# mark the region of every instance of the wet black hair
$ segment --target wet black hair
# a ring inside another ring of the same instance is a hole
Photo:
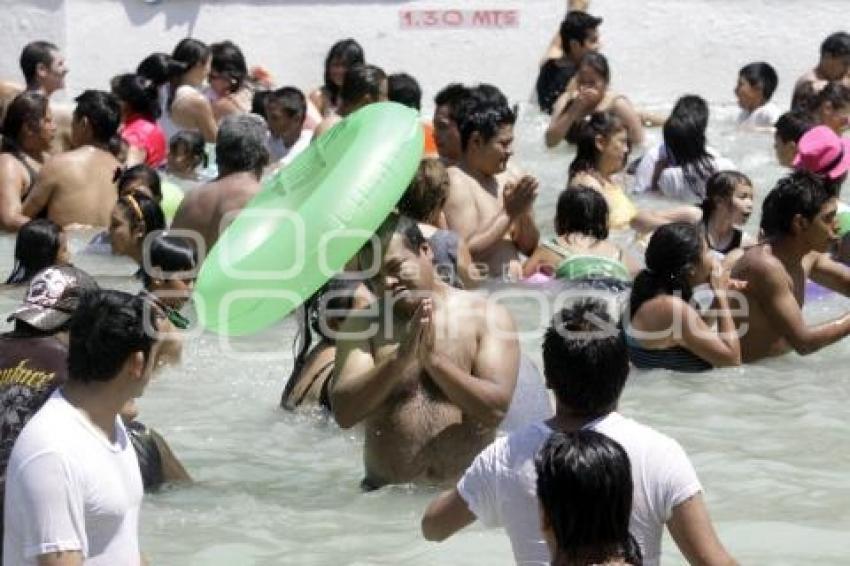
[[[850,104],[850,88],[839,82],[829,82],[817,95],[814,101],[814,108],[820,109],[828,101],[834,109],[847,108]]]
[[[698,179],[710,176],[715,171],[715,164],[707,149],[706,131],[709,117],[709,110],[706,102],[703,98],[696,95],[684,95],[677,102],[663,126],[663,137],[668,156],[672,164],[681,167],[686,180],[697,193]],[[705,195],[697,194],[701,199]]]
[[[552,390],[558,402],[576,415],[590,418],[602,416],[614,410],[625,385],[630,369],[627,351],[623,335],[616,327],[617,321],[613,319],[605,302],[598,298],[583,298],[564,308],[554,316],[544,336],[542,347],[544,372],[547,387]]]
[[[448,197],[449,179],[448,172],[440,159],[428,158],[421,161],[414,177],[398,204],[398,212],[420,222],[427,222],[435,210],[442,209]]]
[[[156,309],[146,308],[143,298],[116,290],[98,290],[85,293],[81,296],[79,305],[71,318],[68,353],[69,380],[86,383],[110,381],[115,378],[129,357],[136,352],[142,352],[146,359],[155,341],[154,334],[147,331],[154,329],[153,317]]]
[[[406,73],[395,73],[388,76],[388,100],[396,102],[412,108],[418,111],[421,109],[421,102],[422,92],[419,84],[414,77]]]
[[[423,235],[416,221],[406,216],[394,212],[389,215],[376,231],[374,236],[367,241],[358,253],[361,266],[365,269],[375,263],[376,244],[381,247],[378,251],[385,253],[393,236],[398,233],[402,238],[403,245],[409,250],[419,256],[423,244],[427,244],[428,240]]]
[[[245,58],[239,47],[231,41],[227,40],[222,42],[211,44],[210,49],[212,56],[211,66],[212,70],[227,78],[231,81],[230,92],[235,93],[242,87],[248,75],[248,71]]]
[[[449,117],[456,123],[460,123],[460,118],[459,113],[462,101],[470,95],[470,89],[459,83],[451,83],[438,92],[434,99],[435,106],[447,106],[449,110]]]
[[[835,32],[827,37],[822,43],[820,49],[821,55],[827,55],[835,57],[846,57],[850,56],[850,34],[843,32]]]
[[[765,62],[755,62],[746,65],[740,69],[739,76],[745,80],[753,87],[760,90],[765,103],[769,101],[775,91],[778,84],[778,76],[776,71],[773,66]]]
[[[33,85],[37,77],[37,68],[39,64],[43,64],[48,67],[53,63],[54,53],[60,50],[55,44],[45,41],[34,41],[27,44],[22,50],[19,61],[24,78],[27,85]]]
[[[812,82],[806,82],[794,90],[792,97],[791,110],[811,114],[815,112],[818,108],[818,99],[819,91],[816,91]]]
[[[101,143],[108,144],[115,154],[116,144],[121,142],[117,132],[121,122],[121,116],[119,100],[115,95],[107,92],[95,90],[87,90],[74,99],[77,104],[74,113],[75,119],[86,118],[91,126],[92,132],[96,140]]]
[[[349,38],[336,42],[330,49],[326,57],[324,68],[324,88],[330,94],[331,104],[335,106],[340,103],[341,87],[333,83],[330,76],[330,70],[331,64],[334,59],[340,59],[348,70],[353,66],[365,64],[365,54],[363,49],[358,42],[353,39]]]
[[[158,87],[169,82],[186,71],[186,67],[184,63],[174,60],[171,55],[161,52],[155,52],[141,61],[137,67],[136,73],[149,79]]]
[[[737,171],[719,171],[710,176],[706,182],[706,196],[700,206],[703,213],[702,219],[703,223],[707,223],[715,211],[719,201],[731,201],[733,195],[736,187],[742,184],[752,187],[753,185],[749,177],[742,173]]]
[[[761,229],[765,238],[779,238],[790,234],[793,220],[795,216],[799,215],[808,220],[814,219],[826,202],[837,195],[831,185],[818,175],[802,170],[798,170],[778,180],[775,186],[766,196],[762,205]]]
[[[688,279],[688,271],[700,263],[706,242],[703,224],[694,224],[683,222],[677,222],[662,226],[654,232],[647,247],[645,257],[646,267],[638,273],[633,283],[630,300],[630,318],[634,316],[643,303],[659,295],[671,295],[678,294],[683,301],[690,301],[693,291]]]
[[[61,243],[62,228],[52,220],[46,219],[34,219],[24,224],[19,230],[16,239],[14,254],[15,262],[14,268],[5,283],[15,285],[29,282],[35,274],[45,268],[55,264]]]
[[[610,111],[592,113],[577,123],[576,134],[574,141],[576,145],[576,154],[569,167],[569,176],[571,180],[576,174],[596,170],[601,153],[596,144],[596,137],[601,136],[608,139],[619,131],[625,130],[625,125],[617,115]]]
[[[306,99],[302,91],[295,87],[290,86],[286,86],[268,93],[264,102],[264,106],[271,104],[280,105],[287,114],[291,117],[301,115],[303,119],[306,119],[307,109],[307,104]]]
[[[515,109],[510,107],[505,96],[497,87],[487,84],[481,84],[468,90],[469,95],[462,99],[458,111],[458,128],[460,135],[462,150],[466,150],[473,133],[478,132],[485,143],[495,137],[501,127],[516,124],[516,114]]]
[[[143,238],[152,232],[161,231],[166,228],[166,223],[163,211],[158,203],[147,195],[138,190],[134,192],[120,196],[117,201],[122,207],[129,224],[132,231],[140,227],[143,229]]]
[[[149,241],[148,249],[149,265],[159,271],[150,274],[147,269],[143,271],[143,283],[146,289],[150,288],[155,278],[159,279],[166,278],[171,274],[182,272],[190,272],[195,270],[197,266],[197,254],[193,245],[184,238],[163,232],[152,237]]]
[[[20,151],[20,135],[25,125],[34,130],[38,129],[40,121],[46,117],[48,108],[48,99],[43,95],[33,91],[26,91],[17,95],[8,106],[5,119],[2,123],[2,151]]]
[[[329,310],[339,315],[341,311],[351,311],[354,307],[356,292],[362,281],[356,279],[335,277],[326,283],[303,304],[300,310],[299,330],[293,342],[293,353],[295,357],[292,370],[285,386],[281,399],[281,407],[292,410],[300,404],[300,400],[289,399],[297,383],[297,378],[303,370],[313,344],[313,333],[317,334],[323,342],[334,343],[333,338],[324,332],[328,322]]]
[[[584,66],[589,67],[602,77],[606,84],[609,84],[611,79],[610,68],[607,59],[602,53],[591,51],[583,55],[579,63],[577,70]]]
[[[169,152],[178,152],[181,148],[191,155],[199,159],[202,167],[206,168],[208,165],[208,158],[205,148],[205,140],[200,132],[192,130],[180,130],[171,137],[169,141]]]
[[[555,223],[555,234],[562,235],[577,233],[593,237],[599,240],[606,240],[609,232],[608,225],[609,209],[604,197],[596,190],[583,186],[576,186],[563,190],[559,196],[556,207]]]
[[[567,54],[570,50],[570,41],[576,41],[583,44],[592,31],[596,29],[603,22],[603,18],[595,17],[583,11],[574,10],[567,13],[560,26],[559,33],[563,50]]]
[[[775,133],[778,138],[784,142],[798,142],[805,133],[815,125],[815,120],[810,114],[801,110],[792,110],[781,115],[777,120],[775,124]]]
[[[536,492],[544,515],[554,534],[556,546],[553,563],[586,564],[602,564],[621,557],[625,563],[635,566],[642,565],[642,555],[636,540],[629,532],[634,486],[628,454],[616,441],[594,430],[582,429],[574,432],[555,431],[547,440],[535,458]]]
[[[340,100],[344,103],[353,104],[358,102],[366,96],[370,96],[374,102],[377,102],[380,92],[380,84],[387,79],[385,72],[380,68],[376,66],[367,64],[356,64],[349,67],[346,72],[343,84],[340,90]]]
[[[145,76],[130,73],[116,76],[111,80],[111,87],[112,93],[128,106],[133,113],[139,114],[151,121],[156,121],[161,113],[161,105],[159,99],[157,85]]]
[[[255,90],[252,97],[251,109],[251,113],[257,114],[267,120],[265,105],[267,100],[272,92],[271,90],[264,90]]]
[[[130,184],[137,181],[141,181],[143,186],[147,187],[151,192],[156,202],[160,202],[162,199],[161,180],[157,171],[148,165],[144,164],[138,164],[128,168],[122,172],[117,181],[117,187],[119,195],[125,192]]]
[[[169,67],[169,80],[172,84],[169,87],[169,94],[166,107],[170,110],[173,103],[176,90],[175,79],[184,74],[198,64],[205,61],[211,57],[211,50],[205,43],[193,38],[183,38],[175,47],[171,57],[172,61]]]

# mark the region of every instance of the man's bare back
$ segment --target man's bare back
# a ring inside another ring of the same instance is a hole
[[[114,178],[116,170],[121,166],[118,160],[108,151],[89,145],[49,158],[42,168],[36,184],[26,198],[23,208],[24,214],[29,217],[35,217],[45,208],[47,217],[61,226],[76,224],[105,227],[109,225],[111,213],[118,196]]]
[[[231,174],[201,186],[187,193],[176,213],[171,227],[176,229],[195,230],[206,242],[207,252],[215,243],[223,230],[252,198],[259,192],[260,184],[255,173],[244,171]]]

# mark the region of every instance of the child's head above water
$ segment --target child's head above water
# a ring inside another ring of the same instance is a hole
[[[850,34],[843,32],[836,32],[827,37],[821,45],[820,54],[820,61],[818,65],[818,70],[821,76],[828,81],[834,81],[842,79],[850,70]]]
[[[203,136],[198,131],[181,130],[171,137],[169,144],[169,150],[167,166],[167,171],[171,174],[185,178],[192,178],[196,177],[196,171],[199,166],[207,167],[207,159],[204,140]]]
[[[740,70],[737,84],[734,91],[740,107],[744,110],[752,112],[770,101],[778,83],[778,76],[774,68],[766,62],[755,62],[744,66]]]
[[[814,115],[818,123],[827,126],[839,135],[850,126],[850,88],[839,82],[830,82],[817,94],[813,101]]]
[[[701,205],[703,212],[703,219],[707,224],[712,217],[720,215],[729,218],[734,226],[740,226],[745,224],[752,212],[754,192],[752,182],[745,174],[735,171],[721,171],[712,175],[706,182],[706,197]]]
[[[797,153],[797,145],[801,137],[814,126],[814,119],[809,113],[802,110],[792,110],[781,115],[775,124],[774,143],[774,148],[777,159],[782,166],[791,167],[794,159]]]

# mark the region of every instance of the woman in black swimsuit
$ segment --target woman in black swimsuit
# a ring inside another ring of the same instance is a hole
[[[2,130],[2,153],[0,153],[0,229],[14,232],[31,219],[22,214],[22,202],[35,184],[39,172],[56,131],[47,98],[35,92],[25,92],[17,96],[9,106]]]

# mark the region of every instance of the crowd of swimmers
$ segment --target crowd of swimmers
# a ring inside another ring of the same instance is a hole
[[[574,0],[538,68],[537,103],[552,118],[540,144],[576,147],[555,207],[553,238],[541,238],[534,211],[540,183],[512,159],[516,110],[495,85],[448,84],[435,95],[433,118],[422,122],[426,140],[420,167],[394,212],[339,276],[307,299],[296,316],[300,330],[280,406],[326,412],[343,428],[363,425],[365,490],[407,483],[445,487],[424,512],[421,531],[427,540],[443,540],[475,521],[507,531],[517,564],[659,564],[664,527],[690,564],[735,564],[713,529],[696,472],[683,448],[673,439],[617,412],[619,399],[632,368],[696,372],[754,362],[793,351],[807,355],[850,335],[850,312],[821,324],[807,324],[802,313],[809,280],[841,295],[850,295],[850,250],[841,233],[839,191],[850,170],[850,141],[840,135],[850,127],[850,33],[836,32],[823,40],[818,63],[795,83],[787,113],[772,101],[780,80],[770,63],[754,62],[742,66],[733,87],[740,107],[739,127],[758,131],[787,172],[770,187],[758,212],[753,181],[708,143],[709,104],[697,94],[681,96],[667,117],[647,112],[610,87],[612,70],[599,48],[602,22]],[[140,423],[135,404],[153,373],[181,361],[181,331],[192,323],[186,308],[199,266],[229,220],[261,190],[263,177],[287,166],[319,136],[366,105],[389,100],[421,110],[422,91],[414,77],[368,64],[363,47],[351,38],[336,42],[326,56],[323,84],[311,92],[277,84],[267,69],[248,66],[241,49],[230,40],[211,45],[190,37],[139,62],[135,72],[116,75],[103,90],[83,90],[72,110],[53,100],[69,69],[59,47],[38,40],[24,46],[20,59],[25,85],[0,81],[0,229],[17,234],[9,286],[26,286],[24,302],[8,317],[14,328],[0,337],[0,458],[4,503],[3,564],[144,564],[137,536],[142,490],[192,480],[160,434]],[[485,293],[499,285],[579,291],[574,299],[555,314],[544,333],[542,377],[521,351],[512,314]],[[83,228],[98,229],[81,253],[122,255],[138,265],[138,294],[107,290],[74,264],[68,237]],[[506,430],[517,388],[530,379],[550,389],[554,406],[519,427]],[[661,127],[663,142],[647,146],[645,128]],[[657,207],[635,204],[634,194],[659,196]],[[612,299],[581,295],[581,289],[605,290]],[[742,229],[754,212],[759,219],[756,233]],[[370,277],[354,277],[364,266],[378,266]]]

